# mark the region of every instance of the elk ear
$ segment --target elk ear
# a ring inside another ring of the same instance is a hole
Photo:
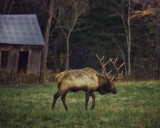
[[[117,80],[118,76],[119,75],[115,75],[114,77],[113,75],[112,81],[117,81],[118,79]]]
[[[122,79],[123,77],[123,69],[122,72],[119,74],[115,74],[117,75],[113,76],[112,81],[116,81]]]

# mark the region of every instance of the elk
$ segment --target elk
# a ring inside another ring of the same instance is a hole
[[[101,58],[98,57],[98,55],[96,55],[99,60],[102,67],[103,75],[99,73],[95,70],[87,67],[82,69],[79,69],[64,71],[56,75],[55,78],[58,84],[58,90],[54,96],[53,98],[52,109],[53,110],[54,110],[56,102],[60,96],[64,107],[67,112],[68,108],[65,101],[66,96],[68,92],[72,92],[83,91],[85,92],[85,109],[88,109],[88,105],[89,97],[90,95],[92,98],[92,104],[91,109],[94,109],[95,107],[95,96],[93,92],[98,92],[102,95],[104,94],[111,93],[116,94],[117,92],[114,82],[115,81],[122,78],[123,76],[123,69],[121,73],[119,73],[120,68],[124,65],[124,63],[122,64],[118,67],[116,67],[116,63],[118,58],[114,60],[110,58],[109,59],[106,63],[103,63],[104,56]],[[108,75],[113,71],[111,70],[110,72],[106,73],[106,67],[108,63],[112,63],[117,71],[117,74],[113,76],[112,80]]]

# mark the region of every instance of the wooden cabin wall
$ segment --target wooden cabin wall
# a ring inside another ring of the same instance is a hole
[[[18,65],[19,51],[15,50],[11,51],[10,50],[9,59],[9,67],[8,67],[11,73],[13,74],[17,74],[18,66]]]
[[[1,66],[1,51],[0,53],[0,68]]]
[[[0,44],[0,51],[9,51],[9,55],[8,66],[7,65],[8,69],[7,70],[12,74],[17,74],[18,72],[18,68],[19,56],[19,52],[22,51],[27,51],[29,52],[28,59],[28,64],[26,73],[31,74],[36,74],[38,73],[39,75],[40,71],[41,55],[42,46],[29,46],[15,45],[17,46],[13,45],[4,45]]]
[[[28,69],[28,73],[31,74],[29,73],[34,74],[39,74],[40,73],[40,69],[41,55],[41,51],[37,50],[32,50],[30,54],[29,64]]]

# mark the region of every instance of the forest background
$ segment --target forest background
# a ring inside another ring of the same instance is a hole
[[[41,68],[45,71],[49,69],[56,73],[68,69],[74,69],[86,67],[91,67],[101,72],[101,68],[95,54],[106,57],[105,59],[118,57],[119,59],[118,64],[125,62],[124,69],[125,78],[140,79],[160,79],[160,0],[19,0],[0,0],[0,14],[36,14],[46,43],[43,50],[42,64]],[[106,68],[109,71],[111,67],[110,66]]]

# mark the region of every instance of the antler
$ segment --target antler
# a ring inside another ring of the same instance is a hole
[[[99,60],[102,67],[102,75],[105,75],[108,79],[108,75],[113,71],[111,69],[107,74],[106,71],[106,65],[111,62],[110,61],[109,59],[105,64],[103,60],[104,60],[104,56],[103,55],[101,59],[96,53],[97,60],[98,59]],[[103,62],[102,63],[102,61],[103,61]]]
[[[112,61],[114,60],[109,58],[110,62],[114,65],[114,67],[117,71],[117,73],[114,77],[113,75],[112,81],[122,79],[123,77],[123,71],[122,69],[121,74],[119,71],[121,67],[125,64],[124,62],[118,67],[116,67],[116,63],[118,59],[117,57],[115,60],[116,61]]]

